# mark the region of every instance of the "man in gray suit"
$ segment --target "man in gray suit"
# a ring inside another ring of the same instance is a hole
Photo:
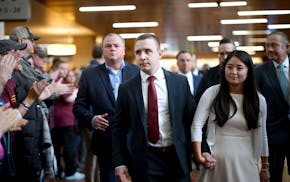
[[[144,34],[136,39],[135,48],[135,52],[136,60],[141,70],[139,74],[127,82],[120,85],[116,109],[112,125],[113,139],[113,165],[115,168],[115,173],[119,181],[126,181],[130,180],[138,182],[156,181],[160,182],[167,181],[175,181],[190,182],[191,161],[190,128],[193,116],[193,110],[194,102],[186,77],[162,69],[160,65],[160,60],[163,54],[160,48],[160,43],[158,38],[151,34]],[[149,93],[153,92],[151,87],[155,87],[155,94],[149,95]],[[152,111],[152,105],[156,105],[155,111]],[[156,100],[155,104],[152,100]]]
[[[270,176],[270,182],[282,182],[282,176],[284,165],[285,157],[287,157],[288,173],[290,175],[290,159],[289,161],[290,153],[290,122],[289,115],[290,117],[289,96],[289,58],[287,54],[289,47],[289,41],[287,35],[282,32],[273,32],[268,35],[265,45],[268,61],[256,68],[255,73],[256,73],[257,83],[259,90],[266,100],[267,104],[267,130],[269,150],[269,163],[264,164],[264,168],[269,166]],[[283,76],[286,80],[285,84],[280,83]],[[280,66],[282,66],[282,76],[279,72]]]

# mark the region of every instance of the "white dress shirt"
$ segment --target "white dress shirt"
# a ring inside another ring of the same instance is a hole
[[[194,84],[193,77],[193,73],[191,72],[186,73],[188,74],[181,73],[183,72],[178,71],[178,74],[182,75],[187,77],[187,80],[190,87],[190,92],[191,90],[192,95],[194,95],[194,87],[193,82]]]
[[[145,73],[142,71],[140,71],[141,80],[142,84],[142,90],[144,105],[147,114],[147,102],[148,86],[149,82],[148,80],[149,76],[155,76],[156,79],[154,81],[156,89],[158,101],[158,118],[159,128],[160,138],[156,144],[153,144],[149,142],[150,145],[157,147],[171,146],[174,142],[173,141],[172,128],[171,128],[169,112],[168,92],[165,78],[163,70],[161,68],[153,75],[149,75]]]

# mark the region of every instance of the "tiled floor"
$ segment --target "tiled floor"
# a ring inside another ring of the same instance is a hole
[[[288,182],[290,181],[290,177],[287,173],[287,166],[285,165],[283,176],[283,182]],[[59,180],[48,180],[45,182],[85,182],[85,180],[81,180],[75,181],[77,180],[73,181]],[[198,172],[194,170],[192,174],[192,182],[197,182],[198,174]]]

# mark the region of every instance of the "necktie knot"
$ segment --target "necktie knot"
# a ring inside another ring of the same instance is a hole
[[[154,82],[155,78],[155,76],[150,76],[148,77],[149,83],[150,83]]]

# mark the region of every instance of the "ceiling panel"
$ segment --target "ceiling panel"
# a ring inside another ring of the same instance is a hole
[[[31,22],[26,22],[31,24],[31,28],[46,36],[53,35],[53,31],[43,32],[36,28],[40,23],[33,23],[40,13],[47,22],[41,24],[43,28],[50,27],[50,28],[63,26],[77,29],[76,33],[71,32],[71,34],[86,35],[90,35],[94,34],[96,37],[100,37],[109,32],[123,33],[154,32],[161,40],[161,42],[169,44],[167,50],[172,51],[183,49],[188,49],[199,54],[207,54],[213,51],[207,46],[207,42],[188,42],[185,36],[192,35],[199,35],[220,34],[231,38],[240,42],[241,45],[248,45],[250,44],[248,39],[252,37],[262,38],[266,35],[248,36],[236,36],[232,35],[232,30],[266,30],[267,24],[235,25],[220,25],[220,19],[249,18],[259,18],[266,17],[271,24],[282,23],[290,23],[290,15],[260,16],[253,16],[239,17],[236,11],[243,10],[255,10],[278,9],[290,9],[290,5],[289,1],[283,0],[248,0],[248,5],[245,7],[222,7],[198,9],[191,9],[186,6],[190,2],[209,2],[210,0],[205,1],[203,0],[137,0],[72,0],[32,0],[32,5],[38,8],[32,7],[33,15]],[[91,12],[87,13],[79,12],[78,9],[80,6],[101,5],[128,5],[136,5],[137,9],[133,11],[113,12]],[[144,28],[116,29],[112,28],[112,24],[116,22],[129,22],[131,21],[157,21],[160,25],[155,28]],[[40,6],[47,11],[52,11],[59,14],[58,17],[53,18],[39,10]],[[134,42],[133,40],[127,40],[127,46],[132,47]],[[285,28],[284,32],[290,35],[290,30]],[[251,43],[251,45],[260,45],[263,43]]]

